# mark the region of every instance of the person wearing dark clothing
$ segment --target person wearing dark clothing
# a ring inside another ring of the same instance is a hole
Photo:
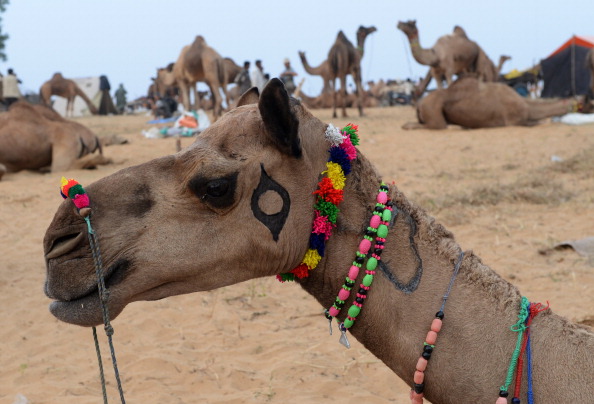
[[[100,76],[99,88],[101,92],[101,98],[99,108],[99,115],[117,114],[118,113],[114,105],[111,97],[109,93],[111,88],[108,79],[105,75]]]
[[[121,83],[118,88],[115,92],[116,107],[117,107],[119,113],[123,115],[126,105],[127,101],[127,97],[126,96],[127,92],[124,87]]]
[[[285,70],[280,74],[280,79],[284,84],[287,91],[291,96],[297,87],[294,82],[294,78],[297,74],[290,65],[290,61],[287,57],[284,61]]]
[[[243,68],[237,75],[234,79],[234,83],[238,86],[239,94],[243,94],[244,93],[251,88],[252,84],[251,82],[249,70],[250,66],[250,62],[245,60]]]

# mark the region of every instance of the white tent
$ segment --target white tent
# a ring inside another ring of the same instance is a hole
[[[100,76],[94,77],[76,78],[72,79],[88,97],[98,109],[101,98],[100,83]],[[76,96],[74,102],[73,113],[73,117],[92,115],[85,101],[80,96]],[[67,101],[64,97],[53,96],[53,109],[63,116],[66,116]]]

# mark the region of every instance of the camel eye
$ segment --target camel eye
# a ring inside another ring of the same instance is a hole
[[[225,176],[217,178],[209,178],[199,175],[191,179],[188,184],[189,189],[191,190],[193,194],[212,207],[221,209],[229,207],[233,205],[235,197],[235,193],[237,182],[238,173],[236,172]]]
[[[230,184],[228,180],[223,178],[224,179],[218,179],[207,183],[206,188],[206,193],[208,196],[217,198],[225,195],[229,189]]]

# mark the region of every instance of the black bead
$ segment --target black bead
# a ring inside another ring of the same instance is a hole
[[[392,201],[388,201],[386,204],[386,206],[391,207],[393,206],[393,202]]]
[[[375,206],[374,210],[377,212],[382,213],[384,209],[383,207],[379,206]]]
[[[358,292],[358,293],[362,295],[366,295],[367,294],[367,290],[366,290],[362,288],[360,288]]]
[[[509,394],[508,391],[502,390],[500,390],[499,395],[500,397],[504,397],[504,398],[508,397]]]
[[[365,235],[369,237],[373,237],[375,234],[375,232],[371,230],[367,229],[369,230],[366,230]]]
[[[419,384],[414,383],[413,385],[414,391],[418,394],[424,393],[423,392],[424,388],[424,384],[423,383]]]
[[[352,288],[355,284],[355,281],[345,280],[345,286]]]
[[[425,359],[428,360],[431,358],[431,352],[428,352],[424,351],[421,356]]]
[[[355,300],[357,303],[362,304],[363,304],[364,300],[363,298],[359,297],[358,296]]]
[[[378,256],[380,256],[382,254],[383,250],[383,249],[376,248],[375,250],[374,248],[374,253]]]
[[[380,185],[380,190],[387,191],[389,189],[388,186],[384,185]]]
[[[358,256],[355,258],[355,262],[359,264],[363,264],[365,259],[365,257],[362,257]]]
[[[520,404],[521,402],[521,400],[519,398],[515,397],[513,397],[511,401],[512,404]]]
[[[441,311],[437,312],[435,316],[440,319],[443,320],[444,316],[444,315],[443,311],[439,310]]]
[[[342,307],[343,307],[345,303],[344,302],[340,302],[339,303],[338,298],[334,305],[338,308],[336,309],[342,309]]]
[[[425,351],[423,352],[428,352],[430,355],[433,351],[433,347],[430,345],[425,345],[423,350]]]
[[[380,245],[384,245],[385,243],[384,241],[380,241],[376,240],[375,244]]]
[[[325,317],[329,320],[332,320],[332,316],[329,315],[329,311],[327,310],[325,310],[324,315],[325,313]]]

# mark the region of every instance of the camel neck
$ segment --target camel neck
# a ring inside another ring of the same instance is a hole
[[[423,342],[450,282],[460,250],[451,233],[420,209],[409,202],[395,186],[391,186],[390,197],[399,213],[391,226],[372,289],[367,296],[364,309],[348,332],[412,387],[415,368],[423,349]],[[518,290],[487,267],[470,251],[463,259],[458,276],[451,289],[441,331],[427,368],[424,394],[433,404],[450,404],[464,402],[495,402],[504,379],[517,336],[509,327],[516,322],[522,297]],[[594,386],[582,376],[592,373],[591,352],[594,347],[594,335],[582,329],[566,330],[567,322],[548,310],[535,319],[532,328],[534,390],[537,395],[556,397],[549,402],[588,402],[585,390],[568,392],[567,385],[574,384],[576,377],[589,386],[586,393],[594,393]],[[309,278],[299,281],[303,288],[317,299],[323,307],[330,307],[343,283],[374,206],[379,178],[364,156],[359,156],[347,185],[336,232],[328,243],[325,256]],[[327,320],[320,314],[319,338],[338,340],[337,336],[327,336]],[[339,320],[343,321],[347,313],[340,313]],[[577,370],[567,373],[568,366]],[[337,343],[335,349],[345,349]],[[567,394],[572,395],[572,400],[567,401]],[[346,305],[352,304],[352,295]],[[556,373],[550,369],[563,369]]]

